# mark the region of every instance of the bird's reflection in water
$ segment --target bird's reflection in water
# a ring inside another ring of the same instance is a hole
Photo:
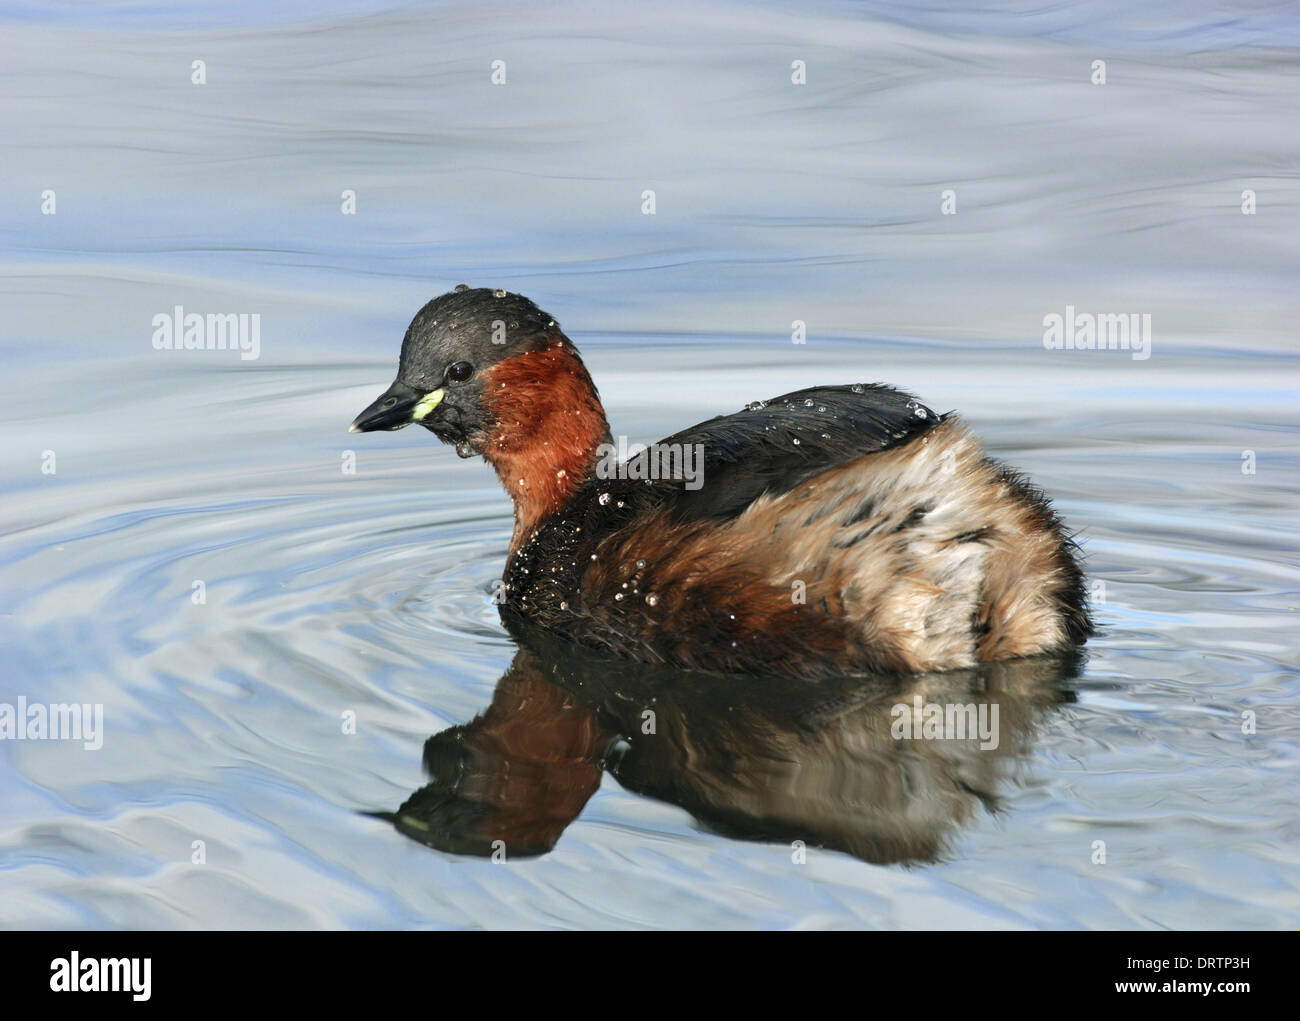
[[[774,678],[690,674],[596,656],[538,636],[521,636],[521,647],[481,716],[428,738],[424,763],[432,780],[388,817],[401,832],[429,846],[459,854],[525,856],[549,852],[598,787],[604,769],[630,791],[682,806],[707,828],[730,837],[834,848],[873,863],[924,863],[942,856],[949,836],[980,811],[998,809],[998,791],[1017,757],[1027,752],[1040,714],[1074,697],[1067,683],[1077,675],[1079,658],[1035,658],[940,674],[811,682]],[[896,737],[908,719],[896,707],[916,707],[918,698],[925,707],[974,706],[987,723],[996,723],[996,748],[978,736]]]

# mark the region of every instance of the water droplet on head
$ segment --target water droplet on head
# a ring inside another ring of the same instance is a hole
[[[813,407],[815,402],[810,398],[804,399],[804,407]]]
[[[598,503],[603,506],[609,504],[611,497],[609,493],[601,493],[598,498]]]
[[[559,607],[561,611],[565,611],[568,609],[568,605],[567,601],[560,601]]]
[[[641,559],[636,562],[636,567],[639,571],[646,567],[646,561],[643,559]]]
[[[614,597],[615,601],[622,601],[624,597],[623,593],[619,592],[620,593],[616,593]]]
[[[753,411],[763,410],[766,406],[764,402],[760,401],[753,401],[746,406],[746,410]]]
[[[507,291],[503,289],[497,289],[493,291],[494,297],[499,298],[503,298],[507,296]]]
[[[861,384],[855,384],[851,386],[851,391],[856,394],[860,394],[864,392],[864,386]]]
[[[456,293],[460,293],[466,291],[470,289],[468,284],[460,283],[455,286],[454,290]]]
[[[794,437],[791,442],[795,445],[800,445],[801,441],[798,437]]]
[[[650,606],[656,606],[658,602],[658,596],[654,593],[648,593],[645,598],[646,603]]]

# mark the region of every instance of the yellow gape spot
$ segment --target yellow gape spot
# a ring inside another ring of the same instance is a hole
[[[442,400],[445,392],[442,388],[428,394],[418,402],[413,411],[412,416],[412,421],[419,422],[435,409]]]

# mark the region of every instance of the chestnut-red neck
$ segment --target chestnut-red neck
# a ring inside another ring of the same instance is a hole
[[[594,385],[575,349],[558,336],[544,349],[509,358],[490,369],[485,384],[483,403],[494,422],[484,452],[515,504],[515,527],[510,549],[512,553],[523,545],[537,528],[565,504],[595,466],[598,445],[610,441],[609,428]]]

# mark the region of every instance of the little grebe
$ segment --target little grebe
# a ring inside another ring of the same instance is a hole
[[[464,457],[483,455],[514,501],[515,524],[503,583],[502,618],[542,628],[582,645],[653,663],[718,671],[804,675],[941,670],[1059,650],[1084,641],[1092,630],[1075,546],[1043,496],[1015,471],[990,459],[953,414],[938,415],[907,394],[879,384],[809,388],[700,423],[618,463],[599,395],[575,347],[553,319],[522,295],[462,285],[423,306],[405,333],[396,381],[351,424],[354,433],[422,424]]]

